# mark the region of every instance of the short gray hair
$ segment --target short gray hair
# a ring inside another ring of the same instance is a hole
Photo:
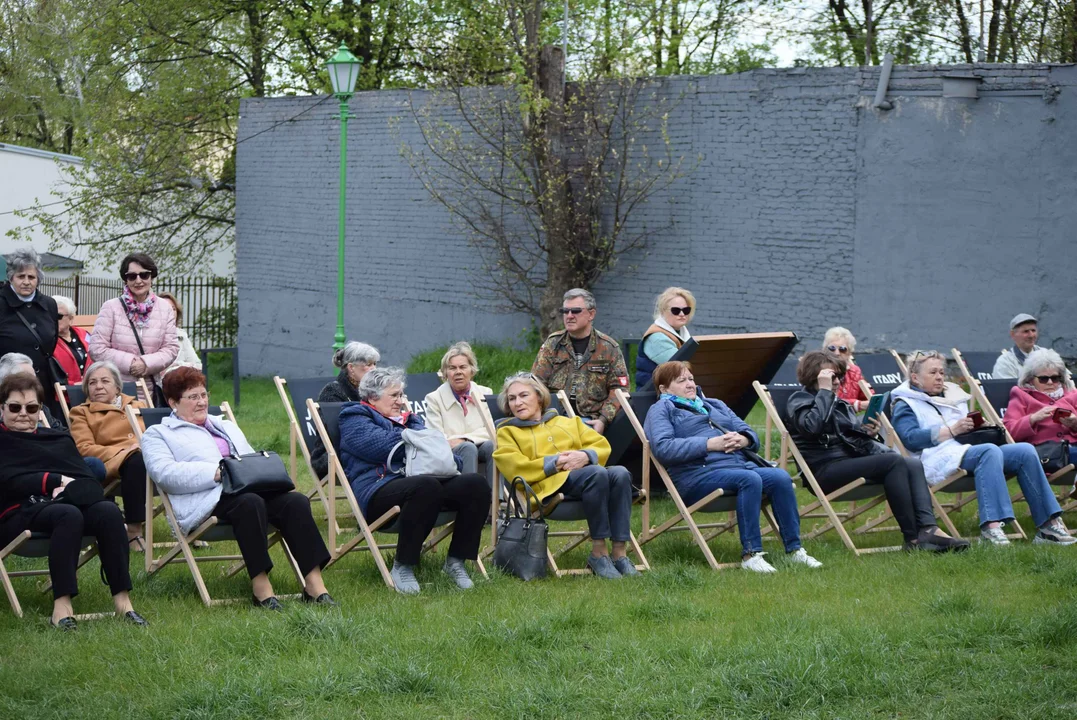
[[[362,342],[352,341],[347,343],[344,347],[335,352],[332,360],[335,367],[342,368],[349,364],[353,363],[367,365],[376,365],[380,360],[380,354],[378,350],[372,346]]]
[[[78,311],[77,306],[73,300],[66,296],[58,295],[54,295],[53,298],[60,309],[64,310],[64,314],[77,314]]]
[[[573,288],[564,293],[563,298],[563,302],[567,302],[574,299],[581,298],[585,301],[586,308],[589,310],[594,310],[596,306],[594,295],[586,289],[578,288]]]
[[[830,343],[831,339],[845,336],[848,341],[847,345],[851,354],[855,350],[856,344],[856,338],[846,327],[836,326],[827,330],[824,336],[821,350],[827,350],[827,347]]]
[[[1035,350],[1028,354],[1022,366],[1018,381],[1019,386],[1030,389],[1034,389],[1032,382],[1033,376],[1038,374],[1045,369],[1051,368],[1059,370],[1062,377],[1062,387],[1066,389],[1072,389],[1073,385],[1070,373],[1060,355],[1052,349],[1043,348]]]
[[[89,397],[89,381],[92,375],[96,374],[100,370],[106,370],[110,373],[112,377],[118,392],[122,392],[123,384],[121,374],[117,366],[112,361],[95,361],[84,373],[81,384],[82,389],[87,398]]]
[[[26,354],[10,352],[0,357],[0,381],[10,375],[15,373],[18,366],[28,364],[33,368],[33,362]]]
[[[906,364],[909,375],[917,373],[925,362],[932,359],[941,359],[945,368],[946,364],[946,358],[939,351],[933,350],[925,351],[915,350],[906,356]]]
[[[12,252],[6,256],[7,264],[7,270],[6,275],[9,282],[14,278],[15,274],[30,267],[34,267],[39,283],[43,278],[43,270],[41,258],[37,252],[31,248],[21,248]]]
[[[380,367],[372,369],[365,374],[359,384],[358,393],[361,400],[375,400],[379,398],[390,388],[395,385],[406,386],[406,371],[402,368],[389,366],[391,367]]]
[[[461,341],[451,345],[441,359],[440,368],[441,374],[443,378],[446,376],[450,362],[454,357],[463,356],[467,359],[475,375],[479,370],[476,356],[469,343],[465,341]]]
[[[505,415],[511,417],[513,414],[509,408],[508,401],[508,389],[514,384],[523,384],[529,386],[539,395],[542,413],[544,413],[551,405],[551,394],[547,387],[531,373],[525,371],[506,377],[501,392],[498,397],[498,406]]]

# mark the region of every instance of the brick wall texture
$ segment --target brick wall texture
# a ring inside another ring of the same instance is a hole
[[[889,84],[890,110],[872,108],[879,68],[762,70],[727,76],[669,78],[658,81],[658,93],[673,106],[668,130],[673,152],[692,170],[645,205],[631,221],[671,228],[622,260],[594,289],[600,306],[596,326],[618,337],[637,336],[649,324],[654,295],[671,284],[689,287],[699,300],[694,334],[791,330],[813,347],[829,325],[846,325],[858,336],[860,349],[929,347],[995,350],[1008,345],[1008,318],[1020,311],[1039,316],[1042,339],[1067,355],[1077,355],[1077,256],[1072,246],[1077,223],[1077,67],[1043,65],[897,66]],[[358,94],[350,101],[347,174],[347,270],[345,294],[347,336],[376,344],[388,363],[405,363],[414,353],[459,339],[515,341],[531,322],[525,315],[493,313],[492,303],[468,292],[467,273],[476,263],[473,250],[444,208],[431,199],[401,153],[404,146],[423,148],[412,109],[432,102],[430,92],[393,90]],[[249,375],[326,373],[335,326],[339,139],[336,100],[305,98],[247,99],[241,106],[237,204],[237,276],[239,288],[241,370]],[[979,75],[979,100],[942,97],[942,76]]]

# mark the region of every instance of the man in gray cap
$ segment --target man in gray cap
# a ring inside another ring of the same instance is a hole
[[[1013,348],[1004,350],[996,361],[992,374],[994,379],[1018,378],[1025,359],[1032,351],[1041,349],[1036,343],[1038,336],[1038,321],[1033,315],[1022,313],[1015,316],[1010,322],[1010,335],[1014,342]]]

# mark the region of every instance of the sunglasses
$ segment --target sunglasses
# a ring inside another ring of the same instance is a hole
[[[1050,383],[1060,383],[1062,379],[1060,375],[1035,375],[1035,379],[1041,383],[1045,384]]]
[[[153,273],[149,271],[143,271],[141,272],[130,272],[125,274],[124,277],[128,282],[132,282],[136,279],[147,280],[151,279]]]
[[[688,316],[692,311],[691,307],[670,307],[669,310],[674,316],[678,316],[682,315]]]
[[[578,315],[584,312],[586,310],[583,308],[561,308],[559,312],[563,315],[567,315],[570,314],[574,315]]]
[[[24,405],[19,403],[7,403],[6,407],[9,413],[14,414],[18,414],[22,412],[24,408],[29,415],[34,415],[38,414],[41,408],[41,405],[37,403],[32,403]]]
[[[827,350],[831,352],[837,352],[844,353],[849,351],[848,346],[843,345],[837,346],[839,345],[828,345]]]

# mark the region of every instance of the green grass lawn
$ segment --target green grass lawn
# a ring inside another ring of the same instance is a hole
[[[342,609],[311,609],[292,602],[285,613],[273,614],[240,605],[203,608],[185,566],[173,565],[152,578],[135,572],[134,603],[153,625],[142,631],[109,619],[82,623],[75,634],[59,634],[45,624],[52,601],[31,579],[14,580],[27,616],[19,621],[6,606],[0,613],[0,718],[415,718],[420,717],[593,718],[1072,718],[1077,711],[1077,549],[1019,545],[938,557],[895,553],[853,558],[832,532],[807,544],[810,552],[826,564],[821,571],[785,567],[773,539],[765,542],[781,572],[771,576],[709,569],[687,534],[667,534],[644,547],[655,569],[638,580],[606,583],[587,576],[526,583],[496,575],[467,594],[455,590],[439,571],[442,552],[426,561],[420,573],[423,595],[407,599],[384,587],[368,554],[352,554],[328,570],[326,580]],[[238,419],[254,445],[287,453],[286,418],[269,379],[245,379]],[[81,573],[76,612],[91,612],[112,607],[93,560]],[[221,597],[249,595],[245,576],[224,580],[217,565],[203,567],[212,594]],[[740,556],[735,534],[727,533],[712,543],[721,562]],[[280,594],[299,591],[278,553],[273,579]],[[858,539],[868,546],[896,544],[895,532]],[[211,386],[214,402],[229,398],[230,384],[220,380]],[[974,508],[959,515],[961,532],[975,532]],[[664,518],[672,505],[658,500],[655,515]],[[1017,509],[1028,531],[1027,507]]]

